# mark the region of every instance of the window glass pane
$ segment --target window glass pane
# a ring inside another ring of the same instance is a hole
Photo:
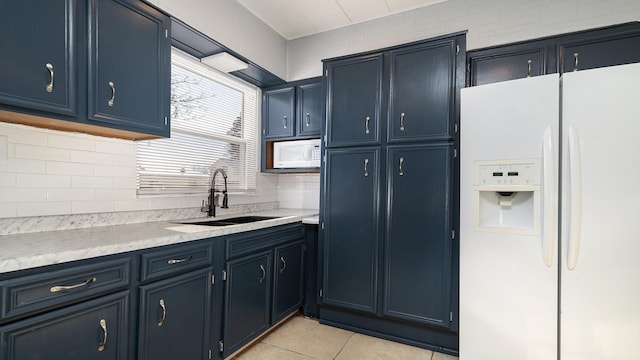
[[[259,91],[254,87],[217,72],[192,60],[174,53],[172,57],[171,126],[171,138],[142,141],[138,143],[138,194],[174,193],[201,193],[209,188],[212,174],[215,169],[222,168],[227,173],[229,190],[240,190],[255,189],[256,184],[257,130],[257,112]]]

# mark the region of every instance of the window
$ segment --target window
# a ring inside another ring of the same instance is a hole
[[[259,94],[257,88],[214,70],[175,50],[172,54],[171,83],[171,138],[142,141],[137,143],[137,174],[138,194],[201,193],[210,187],[212,172],[219,168],[224,169],[228,177],[228,189],[244,191],[255,189],[256,185],[257,157],[257,113]]]

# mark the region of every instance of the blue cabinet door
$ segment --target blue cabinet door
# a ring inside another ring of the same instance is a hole
[[[327,85],[327,114],[328,122],[326,132],[328,140],[327,147],[366,145],[364,144],[379,144],[381,139],[380,132],[383,72],[383,54],[374,54],[355,58],[326,63]]]
[[[0,13],[0,47],[2,51],[0,58],[0,103],[23,108],[40,110],[65,115],[75,116],[76,112],[76,43],[78,35],[76,20],[76,0],[52,0],[48,1],[28,0],[4,1]]]
[[[322,83],[319,81],[313,83],[301,85],[296,87],[297,110],[297,132],[298,136],[314,136],[319,137],[323,118],[323,107],[324,103],[322,93]]]
[[[139,359],[159,360],[166,359],[203,360],[208,359],[208,351],[210,347],[210,329],[212,325],[211,315],[211,270],[207,268],[146,285],[140,288],[139,353]]]
[[[450,306],[452,243],[452,208],[453,184],[452,180],[453,144],[429,144],[408,146],[390,146],[388,150],[388,161],[387,172],[389,201],[384,251],[385,263],[384,313],[389,316],[432,325],[448,327]]]
[[[224,332],[224,358],[239,349],[269,327],[270,315],[271,277],[272,261],[272,251],[271,250],[244,257],[227,262],[227,273],[225,303]]]
[[[0,328],[0,358],[7,360],[38,360],[42,359],[63,360],[84,360],[88,359],[105,360],[126,360],[129,343],[133,341],[128,335],[128,302],[129,296],[128,291],[90,301],[4,326]]]
[[[274,287],[271,324],[275,324],[297,309],[301,307],[303,302],[304,264],[304,242],[300,241],[295,243],[282,246],[276,248],[274,254]]]
[[[294,110],[295,102],[295,87],[287,87],[285,88],[265,91],[263,96],[265,124],[263,130],[263,135],[265,139],[285,137],[290,137],[295,135],[295,114]]]
[[[89,28],[88,115],[89,121],[99,125],[167,137],[169,136],[170,50],[169,18],[141,2],[134,3],[122,0],[92,0],[90,5]]]
[[[349,150],[339,149],[331,149],[327,151],[326,192],[324,200],[324,242],[323,246],[324,256],[323,303],[372,313],[376,311],[377,304],[378,260],[379,228],[380,154],[379,148],[354,148]]]
[[[389,105],[388,141],[446,140],[453,138],[455,92],[456,66],[456,39],[446,39],[441,41],[436,41],[391,51],[390,56],[390,79],[391,85]]]

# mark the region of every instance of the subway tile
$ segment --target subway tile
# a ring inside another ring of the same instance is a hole
[[[47,148],[49,147],[31,145],[19,144],[15,144],[15,157],[25,159],[45,160],[62,161],[69,161],[70,155],[69,150],[65,149]]]
[[[17,216],[23,217],[24,216],[37,216],[56,215],[71,214],[71,202],[67,201],[61,201],[59,202],[33,202],[17,203]]]
[[[71,175],[75,175],[94,176],[94,166],[89,164],[72,163],[66,162],[46,161],[46,171],[48,174]]]
[[[47,143],[48,147],[56,148],[71,149],[89,151],[95,151],[95,142],[94,138],[86,135],[79,136],[67,135],[62,135],[57,133],[48,134],[48,141]]]
[[[17,217],[17,203],[15,202],[0,202],[0,218],[10,218]]]
[[[113,163],[113,159],[114,155],[110,154],[84,151],[70,150],[70,161],[77,163],[84,163],[102,165],[110,165]]]
[[[11,187],[11,188],[16,186],[16,178],[17,178],[16,174],[10,173],[0,173],[0,187]]]
[[[40,188],[0,188],[0,202],[16,202],[45,201],[47,200],[47,190]]]
[[[136,199],[136,189],[95,189],[95,200],[113,200],[115,201],[120,200],[131,200]]]
[[[164,209],[169,209],[176,208],[177,206],[177,198],[151,198],[153,199],[149,199],[149,208],[153,210]]]
[[[94,190],[92,189],[83,189],[75,188],[73,189],[48,189],[45,194],[47,201],[79,201],[83,200],[86,201],[95,199]]]
[[[73,214],[97,213],[104,212],[110,212],[114,211],[114,201],[98,201],[94,200],[92,201],[73,201],[71,209]]]
[[[132,211],[149,210],[149,199],[136,199],[134,200],[118,200],[114,201],[114,211]]]
[[[46,146],[47,142],[47,134],[43,131],[39,129],[22,125],[2,123],[0,126],[0,134],[4,134],[8,136],[9,143],[22,144],[37,145],[42,146]]]
[[[22,174],[18,173],[16,181],[17,187],[32,188],[69,188],[71,185],[71,177],[66,175],[33,174]]]
[[[116,177],[112,180],[114,180],[114,186],[112,186],[116,189],[137,189],[137,181],[136,177]]]
[[[99,165],[94,165],[94,176],[109,176],[125,178],[136,178],[136,168],[132,166],[124,167],[126,166]]]
[[[133,167],[135,168],[137,164],[137,158],[136,156],[126,155],[119,155],[115,154],[111,156],[113,157],[113,159],[112,164],[118,166],[126,166]]]
[[[8,160],[2,168],[2,170],[11,173],[33,173],[46,174],[46,161],[41,160],[23,159],[9,158]]]
[[[91,188],[102,189],[109,188],[109,189],[114,187],[114,179],[111,177],[82,176],[81,176],[71,176],[71,187],[76,188]]]
[[[135,142],[122,140],[106,141],[98,140],[95,144],[96,146],[95,150],[96,152],[113,154],[135,156],[137,148]]]

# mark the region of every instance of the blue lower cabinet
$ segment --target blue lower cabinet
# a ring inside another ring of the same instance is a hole
[[[211,284],[212,272],[210,268],[204,269],[181,275],[140,287],[139,338],[138,359],[160,360],[165,359],[198,360],[207,359],[210,347],[211,311]]]
[[[274,324],[285,318],[289,314],[299,308],[303,305],[303,288],[304,282],[303,271],[305,243],[300,241],[295,243],[275,248],[274,257],[275,264],[274,269],[274,288],[272,310],[272,323]]]
[[[246,344],[269,327],[270,313],[270,293],[272,280],[271,275],[272,253],[270,250],[253,255],[240,258],[227,263],[226,297],[224,320],[224,356],[231,354]]]
[[[0,358],[7,360],[25,360],[48,359],[52,360],[127,359],[127,354],[131,339],[128,333],[129,325],[128,305],[129,299],[129,292],[126,291],[110,295],[0,327]]]

